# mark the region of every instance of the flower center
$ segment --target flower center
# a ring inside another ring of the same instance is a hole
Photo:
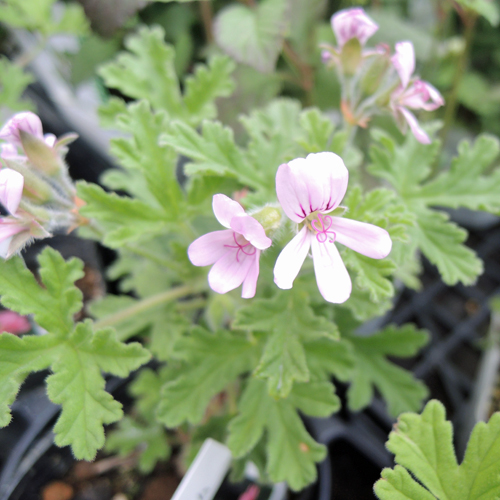
[[[233,231],[233,238],[236,245],[224,245],[224,247],[233,248],[237,248],[236,259],[239,264],[239,256],[240,250],[244,254],[250,256],[256,254],[256,248],[249,242],[244,238],[242,238],[245,243],[240,243],[237,239],[237,233]]]
[[[325,217],[322,213],[317,213],[318,219],[311,220],[311,226],[314,231],[316,231],[316,238],[318,242],[323,243],[327,241],[331,243],[335,242],[336,236],[336,232],[328,230],[331,228],[333,222],[331,217],[327,215]]]

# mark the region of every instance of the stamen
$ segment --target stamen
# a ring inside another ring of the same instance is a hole
[[[336,237],[336,233],[333,231],[329,231],[333,223],[332,217],[328,216],[324,216],[320,213],[318,213],[318,220],[312,220],[311,224],[313,228],[317,233],[316,235],[317,241],[324,244],[327,240],[331,243],[335,242]],[[321,227],[316,226],[318,221]],[[327,235],[333,235],[333,240],[331,236],[330,237]],[[325,221],[327,225],[325,228]]]
[[[236,245],[224,245],[224,247],[233,248],[238,248],[236,255],[236,259],[239,264],[239,252],[241,251],[246,255],[250,256],[255,254],[256,253],[256,249],[251,243],[247,241],[247,243],[243,245],[237,241],[235,232],[233,232],[233,237],[235,244]],[[245,251],[245,247],[248,247],[246,246],[251,246],[251,251],[249,252]]]

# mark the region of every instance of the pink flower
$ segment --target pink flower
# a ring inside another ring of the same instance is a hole
[[[213,210],[216,217],[221,224],[228,229],[209,233],[195,240],[188,248],[188,256],[192,263],[197,266],[213,265],[208,275],[209,286],[216,292],[223,294],[238,287],[243,283],[242,298],[252,298],[255,294],[259,268],[260,252],[270,246],[273,242],[266,235],[263,227],[256,219],[247,215],[241,205],[222,194],[218,194],[213,197]]]
[[[260,492],[260,488],[256,485],[252,483],[246,490],[238,499],[239,500],[257,500],[258,497]]]
[[[378,25],[375,23],[367,16],[362,8],[352,8],[339,11],[331,17],[331,25],[336,37],[339,48],[342,48],[346,42],[353,38],[357,38],[362,46],[364,45],[369,38],[378,30]]]
[[[0,332],[6,332],[14,334],[21,334],[26,333],[31,330],[31,325],[28,319],[24,316],[18,314],[18,313],[8,310],[0,311]]]
[[[352,287],[351,280],[340,255],[334,243],[336,241],[366,256],[377,259],[385,258],[391,251],[392,243],[389,235],[385,230],[374,225],[340,217],[326,215],[338,207],[346,192],[348,181],[348,172],[341,158],[334,153],[324,152],[308,155],[306,159],[298,158],[280,166],[276,178],[277,195],[283,209],[290,219],[302,226],[299,232],[286,246],[279,255],[274,268],[274,281],[282,290],[290,288],[311,248],[318,288],[325,300],[334,303],[343,303],[349,298]]]
[[[408,41],[397,43],[395,47],[396,53],[391,59],[398,75],[401,83],[391,95],[391,109],[400,128],[404,131],[408,125],[418,141],[424,144],[430,144],[430,138],[420,126],[415,116],[409,109],[422,109],[428,111],[432,111],[443,105],[444,101],[439,91],[430,84],[421,80],[416,79],[412,81],[411,80],[415,67],[415,57],[413,45]]]
[[[11,256],[17,251],[21,249],[33,236],[42,237],[51,236],[31,215],[24,212],[20,213],[18,209],[22,196],[24,184],[24,179],[22,175],[16,171],[8,168],[5,168],[0,171],[0,203],[8,210],[11,215],[6,217],[0,217],[0,257],[7,258]]]
[[[42,124],[40,118],[32,112],[20,112],[13,116],[4,126],[0,131],[0,138],[18,147],[22,147],[22,143],[20,135],[20,130],[28,133],[40,139],[44,140]]]

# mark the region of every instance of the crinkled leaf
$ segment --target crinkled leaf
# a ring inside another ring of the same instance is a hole
[[[77,259],[71,259],[66,262],[56,250],[46,247],[39,256],[39,261],[42,267],[40,273],[44,286],[39,285],[32,273],[26,268],[22,259],[18,256],[8,260],[0,260],[0,291],[2,304],[6,307],[22,314],[33,314],[37,323],[47,330],[61,336],[67,336],[73,329],[73,314],[79,311],[82,306],[82,293],[74,286],[73,282],[83,276],[83,263]]]
[[[258,377],[267,379],[269,392],[273,397],[287,397],[293,386],[294,381],[305,382],[309,380],[309,375],[304,348],[303,341],[326,337],[332,339],[338,339],[339,333],[336,325],[322,316],[316,316],[308,304],[307,294],[295,289],[289,292],[280,292],[272,299],[255,300],[251,305],[238,310],[233,326],[234,328],[268,332],[268,336],[264,352],[255,373]]]
[[[417,330],[413,325],[409,324],[402,327],[389,326],[380,332],[367,337],[349,335],[348,340],[352,345],[356,365],[353,373],[351,385],[348,391],[348,397],[349,407],[356,411],[361,409],[369,404],[372,398],[375,386],[388,404],[388,410],[390,414],[395,416],[404,411],[419,409],[428,392],[426,386],[420,381],[414,378],[412,374],[387,360],[386,356],[408,357],[413,355],[429,340],[426,331]]]
[[[316,108],[313,108],[302,111],[300,118],[300,124],[304,132],[304,137],[297,142],[304,148],[307,153],[313,153],[327,151],[331,140],[334,128],[332,121],[324,115]]]
[[[78,324],[66,343],[60,345],[58,358],[52,365],[53,374],[47,380],[48,397],[54,402],[62,405],[62,412],[54,427],[55,443],[59,446],[71,445],[74,455],[79,459],[93,460],[98,449],[104,445],[104,425],[119,420],[122,416],[121,405],[104,389],[105,381],[100,370],[122,377],[126,376],[149,359],[150,354],[137,343],[125,345],[117,341],[112,329],[99,330],[93,334],[92,323],[88,322]]]
[[[187,109],[190,114],[190,122],[198,123],[205,119],[211,119],[215,118],[217,113],[214,100],[219,97],[228,97],[234,90],[234,82],[231,75],[235,68],[234,62],[226,56],[215,56],[209,61],[208,66],[202,65],[197,66],[193,75],[187,77],[185,83],[186,87],[184,99]]]
[[[462,244],[467,236],[467,231],[461,228],[454,223],[449,221],[449,216],[445,213],[423,208],[417,211],[416,225],[410,233],[418,242],[420,248],[429,261],[437,266],[444,282],[449,285],[453,285],[460,281],[466,285],[472,285],[483,270],[483,263],[477,256],[475,252]]]
[[[326,451],[325,447],[315,442],[307,432],[292,403],[293,399],[274,399],[267,392],[265,383],[256,379],[251,379],[248,384],[241,398],[239,405],[239,414],[230,422],[228,444],[235,458],[242,457],[251,451],[260,439],[266,429],[268,433],[268,439],[266,444],[267,454],[267,462],[266,471],[273,482],[287,481],[288,485],[294,490],[299,490],[316,479],[316,469],[315,462],[321,461],[325,457]],[[338,408],[336,400],[318,401],[317,397],[325,396],[323,390],[315,390],[308,394],[312,401],[313,409],[320,413],[333,412]],[[305,403],[299,393],[295,402]],[[327,406],[318,410],[322,404]]]
[[[34,109],[32,103],[26,99],[22,99],[22,95],[28,85],[34,81],[33,76],[25,71],[17,65],[9,61],[6,57],[2,56],[0,59],[0,106],[5,107],[15,112]]]
[[[116,452],[121,456],[127,456],[136,450],[139,452],[138,465],[139,470],[144,474],[148,474],[152,471],[159,460],[165,460],[169,458],[171,451],[165,431],[162,425],[155,423],[146,425],[138,423],[130,417],[125,416],[118,424],[118,428],[112,431],[107,438],[105,449],[109,452]]]
[[[347,341],[342,340],[336,341],[328,339],[319,339],[312,342],[306,342],[304,345],[306,356],[307,364],[310,370],[312,380],[329,380],[332,375],[338,379],[345,382],[351,379],[355,365],[355,361],[352,350],[352,345]]]
[[[161,133],[165,131],[168,125],[168,116],[163,112],[153,113],[149,105],[145,100],[128,105],[126,112],[117,116],[116,125],[124,132],[132,136],[127,139],[121,138],[112,140],[111,151],[120,161],[123,166],[132,172],[140,171],[149,191],[153,196],[164,211],[166,219],[173,220],[182,212],[184,196],[180,187],[176,176],[177,156],[172,149],[158,143],[158,139]]]
[[[235,144],[232,130],[224,126],[218,122],[204,121],[202,127],[202,135],[190,126],[178,121],[172,123],[168,132],[161,136],[160,143],[171,146],[180,153],[195,161],[185,167],[186,174],[190,175],[198,173],[223,176],[235,177],[248,186],[258,188],[263,182],[250,166],[242,150]]]
[[[496,500],[500,494],[500,413],[494,414],[488,423],[481,422],[476,425],[471,435],[462,464],[458,465],[452,442],[453,433],[451,423],[445,420],[445,408],[439,401],[432,400],[426,406],[421,415],[406,413],[401,415],[395,428],[391,433],[387,445],[388,449],[395,454],[395,460],[398,464],[394,470],[386,469],[382,472],[382,479],[375,484],[375,492],[381,500],[403,500],[409,498],[417,500],[428,500],[436,498],[444,500]]]
[[[500,211],[500,170],[496,169],[491,173],[484,175],[488,168],[498,156],[500,149],[500,144],[497,138],[481,134],[472,145],[466,141],[461,142],[458,149],[459,155],[452,161],[450,170],[442,173],[433,180],[423,185],[417,195],[419,200],[423,202],[428,206],[445,206],[453,208],[464,207],[477,210],[478,209],[494,212]]]
[[[227,384],[235,379],[240,374],[251,370],[256,364],[257,345],[243,337],[225,332],[210,333],[200,328],[195,328],[190,336],[182,338],[176,345],[176,355],[185,360],[184,366],[175,372],[175,378],[164,385],[158,410],[158,419],[169,427],[174,427],[185,421],[197,423],[201,420],[211,398],[224,389]]]
[[[157,25],[150,28],[142,27],[135,33],[126,39],[125,44],[128,51],[120,53],[114,61],[100,67],[99,73],[108,87],[115,88],[121,91],[124,95],[137,99],[144,99],[150,102],[154,109],[166,111],[170,118],[186,118],[186,111],[180,92],[178,79],[175,71],[174,64],[175,53],[173,47],[165,43],[164,38],[165,34],[162,28]]]
[[[287,0],[264,0],[254,7],[239,5],[231,5],[222,10],[217,16],[214,22],[214,34],[216,42],[224,51],[239,62],[247,64],[264,73],[269,73],[273,71],[278,57],[281,51],[284,38],[289,22],[289,5]]]
[[[169,217],[163,210],[145,203],[141,200],[120,196],[113,193],[107,193],[97,185],[80,181],[77,186],[78,196],[88,203],[79,210],[82,215],[94,218],[103,224],[107,230],[104,236],[105,244],[112,247],[118,247],[125,243],[134,241],[149,234],[154,234],[164,230]]]
[[[60,340],[54,336],[45,335],[43,336],[36,336],[26,335],[21,338],[9,333],[4,333],[0,335],[0,428],[8,425],[11,417],[9,407],[13,402],[23,381],[30,372],[41,370],[50,366],[52,362]]]

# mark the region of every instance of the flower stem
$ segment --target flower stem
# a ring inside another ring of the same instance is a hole
[[[170,302],[182,297],[193,293],[199,290],[198,287],[191,285],[183,285],[144,299],[138,302],[132,306],[122,311],[119,311],[103,318],[94,323],[95,329],[99,329],[112,326],[131,318],[136,315],[155,307],[161,304]]]
[[[207,41],[211,45],[214,41],[213,26],[213,15],[212,8],[210,0],[200,0],[200,10],[204,28]]]

